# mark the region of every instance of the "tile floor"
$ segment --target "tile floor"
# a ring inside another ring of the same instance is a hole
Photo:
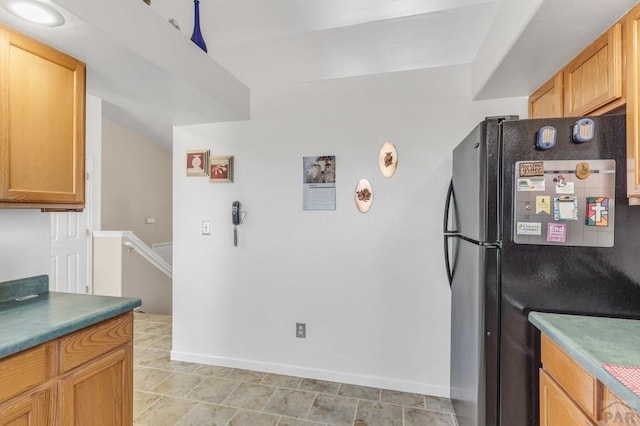
[[[345,384],[229,368],[173,361],[168,358],[171,345],[171,316],[135,312],[134,342],[134,425],[147,426],[180,425],[281,426],[456,426],[449,399]]]

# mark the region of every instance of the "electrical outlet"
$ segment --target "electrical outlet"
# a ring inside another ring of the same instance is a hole
[[[296,337],[299,338],[306,338],[306,323],[296,323]]]
[[[211,225],[210,221],[202,221],[202,235],[210,235],[211,233]]]

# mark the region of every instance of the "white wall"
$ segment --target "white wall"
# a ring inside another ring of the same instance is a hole
[[[471,103],[469,66],[454,67],[286,86],[252,91],[252,121],[214,124],[174,128],[174,336],[172,357],[176,359],[239,367],[448,396],[449,371],[450,294],[442,261],[442,206],[450,176],[452,148],[486,115],[511,114],[526,115],[526,97]],[[337,157],[337,211],[302,211],[302,156],[331,154]],[[235,155],[235,183],[211,184],[206,177],[185,177],[185,151],[194,149],[210,149],[213,155]],[[383,178],[377,168],[378,151],[385,140],[393,142],[399,151],[399,167],[393,178]],[[359,178],[369,178],[374,190],[374,202],[368,215],[357,212],[352,195]],[[231,202],[238,199],[247,215],[239,230],[239,247],[232,246]],[[295,339],[295,322],[307,322],[307,339]],[[212,236],[200,235],[201,220],[212,222]]]
[[[25,210],[0,210],[0,282],[33,276],[49,274],[49,239],[50,219],[48,213],[42,213],[34,208]]]
[[[102,165],[102,218],[102,230],[131,231],[148,245],[172,241],[172,190],[171,151],[152,141],[106,118],[103,122]],[[155,218],[155,223],[145,223],[146,218]]]

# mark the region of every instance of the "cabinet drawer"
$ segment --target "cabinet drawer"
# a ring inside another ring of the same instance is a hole
[[[540,369],[540,426],[590,426],[595,424],[592,420],[588,418],[562,389],[543,369]]]
[[[8,399],[45,382],[46,378],[46,350],[44,344],[30,349],[0,360],[0,402]]]
[[[572,396],[575,401],[591,418],[596,419],[598,410],[598,401],[600,400],[598,383],[596,379],[580,366],[548,337],[542,333],[541,338],[541,355],[543,367],[567,393]]]
[[[128,343],[132,342],[133,334],[133,317],[132,313],[128,313],[115,318],[87,328],[83,330],[60,339],[59,345],[60,351],[60,372],[66,372],[84,363],[100,356]]]

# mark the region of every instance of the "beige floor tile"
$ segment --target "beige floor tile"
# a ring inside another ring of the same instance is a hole
[[[198,402],[163,396],[134,419],[134,423],[147,426],[173,426],[186,414],[197,405]]]
[[[431,396],[425,396],[426,409],[430,410],[446,412],[451,413],[453,412],[453,407],[450,399],[446,398]]]
[[[298,387],[302,380],[302,378],[298,377],[282,375],[274,374],[267,374],[260,383],[262,384],[269,385],[286,388],[295,389]]]
[[[231,420],[228,424],[228,426],[277,426],[278,417],[271,415],[252,411],[242,410],[238,410],[238,411]]]
[[[145,332],[147,328],[156,324],[151,322],[139,320],[135,320],[134,323],[134,333],[138,333]]]
[[[134,391],[133,400],[133,413],[134,417],[138,416],[138,415],[161,397],[160,395],[148,393],[140,391]]]
[[[150,391],[156,386],[164,380],[168,378],[172,373],[167,371],[142,367],[134,367],[134,389],[144,391]]]
[[[179,426],[222,426],[226,425],[236,412],[236,409],[222,406],[203,403],[199,403],[179,420],[177,424]]]
[[[403,426],[403,407],[401,406],[378,402],[361,400],[359,401],[354,424],[356,426]]]
[[[406,407],[404,407],[405,426],[423,426],[427,425],[432,426],[454,426],[454,422],[452,414]]]
[[[229,373],[225,378],[232,380],[254,383],[260,383],[266,375],[266,373],[259,372],[247,370],[237,369],[233,369]]]
[[[140,355],[137,360],[134,360],[134,364],[136,365],[153,368],[165,369],[170,360],[170,356],[168,351],[156,350],[155,349],[143,348],[138,347],[136,349],[140,350]],[[134,356],[135,359],[135,353]]]
[[[204,378],[204,380],[191,391],[187,396],[187,398],[210,403],[221,403],[239,386],[238,382],[215,378]]]
[[[169,360],[163,368],[167,370],[178,372],[193,374],[203,376],[199,373],[201,365],[193,363],[178,361]]]
[[[275,414],[298,418],[305,418],[315,398],[316,394],[311,392],[287,389],[277,389],[273,394],[263,411]]]
[[[200,376],[182,373],[173,373],[172,375],[152,389],[152,392],[175,397],[184,397],[203,381],[203,378]]]
[[[193,364],[199,366],[194,373],[205,376],[210,376],[220,378],[226,378],[233,369],[233,368],[209,365]]]
[[[170,336],[162,336],[158,335],[156,339],[151,342],[147,347],[149,348],[161,350],[167,350],[167,351],[171,350],[172,344],[172,337]]]
[[[304,390],[321,393],[336,395],[338,391],[339,387],[339,383],[325,381],[313,379],[307,379],[305,378],[299,386],[299,390]]]
[[[380,389],[376,388],[367,387],[348,384],[341,384],[339,390],[338,395],[342,396],[355,398],[368,400],[373,401],[378,401],[380,398]]]
[[[320,423],[307,420],[298,419],[285,417],[281,417],[278,422],[276,426],[327,426],[327,423]]]
[[[308,419],[327,423],[338,426],[352,426],[356,411],[357,403],[356,399],[347,398],[336,396],[319,394],[315,399],[309,412]]]
[[[275,389],[273,387],[248,383],[242,383],[224,400],[223,404],[235,407],[258,411],[263,409],[269,400]]]
[[[143,331],[145,333],[161,335],[170,335],[172,330],[171,324],[157,323],[148,323],[148,326],[145,327]]]
[[[142,332],[134,334],[134,346],[138,347],[147,348],[152,348],[155,342],[165,336],[161,336]]]
[[[157,314],[145,313],[137,311],[138,312],[134,312],[134,319],[137,319],[145,321],[150,321],[164,323],[172,323],[172,316],[168,315]]]
[[[381,396],[380,400],[384,402],[412,407],[421,408],[425,408],[424,400],[424,396],[419,394],[396,391],[394,391],[383,389],[381,392]]]

